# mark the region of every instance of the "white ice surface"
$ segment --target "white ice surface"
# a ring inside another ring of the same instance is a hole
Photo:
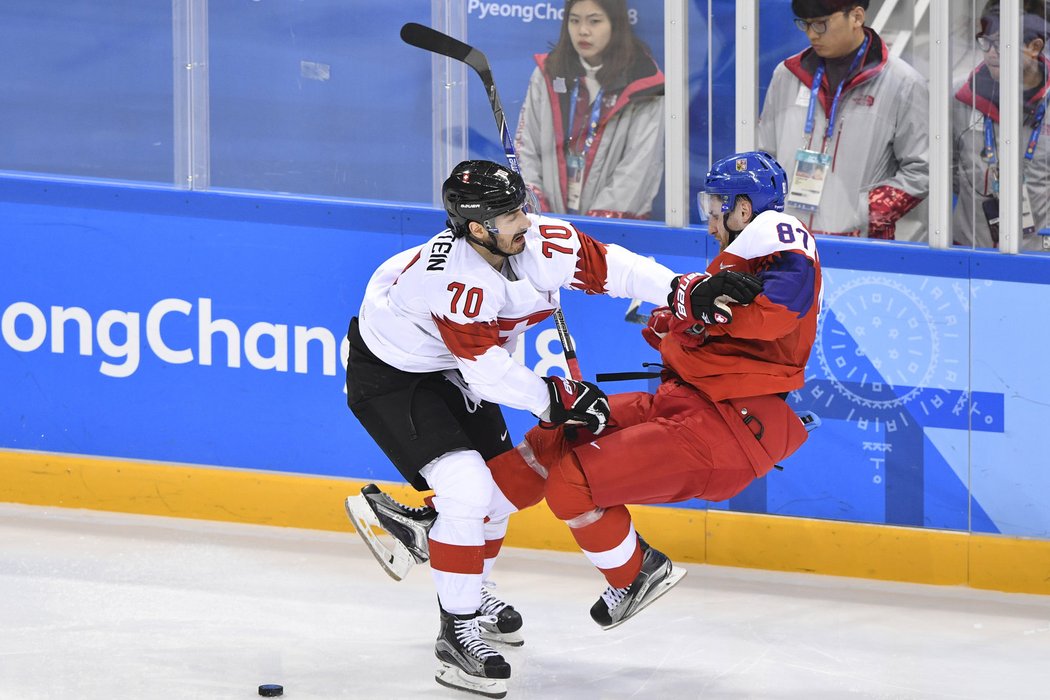
[[[340,698],[469,698],[474,696],[440,687],[433,680],[437,607],[427,567],[418,567],[400,584],[386,578],[355,535],[0,504],[0,699],[256,698],[259,683],[281,683],[289,700]],[[498,594],[525,614],[526,646],[505,651],[513,669],[508,698],[976,698],[1050,698],[1050,599],[1044,597],[694,565],[680,585],[639,617],[609,632],[601,631],[587,616],[604,583],[580,555],[507,549],[497,567]]]

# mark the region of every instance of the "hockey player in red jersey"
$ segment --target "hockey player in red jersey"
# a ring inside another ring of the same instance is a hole
[[[568,524],[579,546],[605,577],[609,586],[591,609],[592,618],[604,628],[615,627],[654,600],[674,577],[664,556],[647,546],[635,533],[626,504],[666,504],[697,498],[719,502],[732,497],[798,449],[808,436],[806,426],[784,401],[788,392],[802,387],[821,303],[821,273],[814,238],[797,218],[783,213],[786,179],[783,169],[768,153],[747,151],[716,162],[705,179],[704,196],[712,204],[710,229],[723,246],[705,272],[675,277],[667,307],[655,310],[643,335],[660,352],[665,370],[656,394],[640,392],[612,395],[610,425],[600,436],[572,439],[562,431],[531,430],[518,448],[489,462],[498,482],[502,472],[520,472],[522,462],[547,473],[544,494],[553,513]]]
[[[435,652],[441,663],[437,682],[495,698],[504,696],[511,666],[485,640],[522,644],[520,614],[482,587],[502,543],[510,513],[542,498],[543,478],[523,463],[501,483],[485,462],[512,449],[499,405],[528,410],[550,426],[577,425],[585,436],[600,435],[608,424],[609,400],[595,384],[556,377],[540,377],[511,358],[518,335],[551,315],[558,306],[562,287],[661,303],[674,274],[664,266],[614,245],[605,245],[578,231],[570,222],[525,212],[526,187],[518,174],[492,161],[466,161],[457,166],[441,188],[449,227],[422,245],[399,254],[382,264],[369,281],[359,315],[350,323],[347,387],[349,408],[406,479],[419,490],[434,489],[432,508],[406,509],[372,486],[346,502],[352,522],[371,547],[369,522],[375,522],[403,541],[418,562],[429,556],[440,607],[440,629]],[[392,575],[391,560],[376,556]]]

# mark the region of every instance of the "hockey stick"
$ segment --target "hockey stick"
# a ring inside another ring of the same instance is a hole
[[[642,301],[641,299],[632,299],[624,318],[625,321],[631,323],[637,323],[641,325],[647,325],[650,317],[648,314],[643,314],[639,312]]]
[[[577,358],[574,344],[567,328],[565,317],[559,306],[554,312],[553,316],[559,339],[563,347],[563,354],[567,364],[571,378],[577,381],[582,381],[582,375]]]
[[[516,173],[521,174],[512,138],[509,133],[501,101],[499,97],[487,57],[478,49],[431,28],[417,23],[405,23],[400,32],[400,36],[405,43],[430,52],[445,56],[464,63],[472,68],[480,78],[485,88],[507,160],[510,166]],[[573,343],[568,331],[564,315],[560,308],[555,308],[553,317],[571,378],[581,382],[582,377]]]

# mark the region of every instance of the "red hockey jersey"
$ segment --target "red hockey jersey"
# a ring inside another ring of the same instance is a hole
[[[804,369],[816,336],[817,318],[822,304],[822,280],[815,239],[801,222],[793,216],[768,210],[758,215],[725,250],[712,261],[706,270],[712,274],[728,269],[754,274],[764,282],[764,291],[751,305],[733,307],[733,320],[730,324],[706,326],[706,342],[692,348],[671,333],[660,344],[663,363],[714,401],[782,393],[801,388],[804,383]]]

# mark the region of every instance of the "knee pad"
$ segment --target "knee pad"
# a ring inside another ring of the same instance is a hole
[[[488,460],[488,465],[496,485],[493,502],[490,508],[489,517],[495,519],[532,506],[543,500],[544,480],[548,470],[533,465],[530,461],[532,454],[528,444],[524,441],[516,447]]]
[[[484,460],[478,452],[473,450],[464,450],[445,454],[425,467],[421,473],[434,490],[433,504],[437,511],[444,517],[481,520],[488,516],[495,486],[492,476]]]
[[[586,513],[592,512],[596,509],[591,492],[579,463],[570,453],[559,461],[551,470],[546,481],[545,497],[552,512],[559,520],[570,521]]]
[[[485,537],[486,541],[502,540],[506,534],[509,522],[509,516],[504,516],[502,519],[485,521],[484,527]],[[485,556],[489,556],[488,551]]]
[[[523,441],[517,448],[524,458],[534,470],[541,474],[553,468],[571,449],[562,430],[551,430],[534,427],[527,432]]]
[[[500,488],[498,484],[494,484],[492,491],[492,499],[488,507],[486,515],[492,522],[501,521],[506,522],[511,513],[517,512],[518,508],[509,500]]]

